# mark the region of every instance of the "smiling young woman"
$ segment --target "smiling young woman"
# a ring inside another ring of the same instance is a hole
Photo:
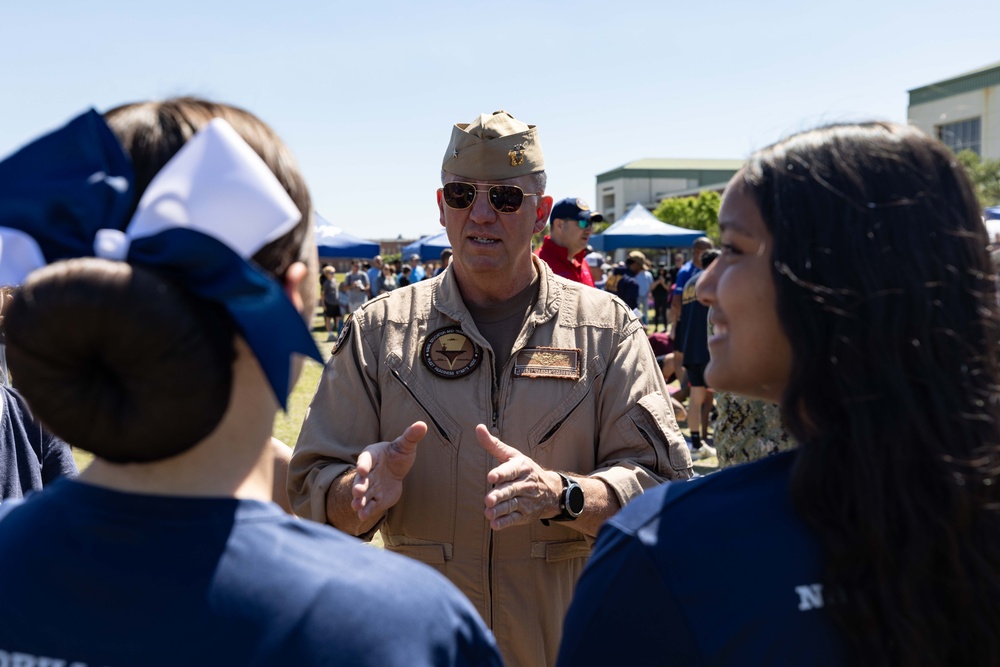
[[[724,253],[701,277],[697,296],[715,310],[707,376],[711,386],[780,403],[782,420],[800,448],[690,482],[659,487],[626,506],[602,531],[569,613],[560,663],[571,664],[582,655],[592,664],[605,658],[644,664],[664,660],[663,646],[679,664],[942,665],[1000,665],[1000,377],[997,287],[986,249],[988,240],[967,175],[947,148],[911,127],[876,122],[825,127],[797,135],[755,153],[728,186],[720,215]],[[601,639],[618,633],[660,637],[655,646],[602,648]],[[692,583],[685,562],[714,573],[712,583]]]

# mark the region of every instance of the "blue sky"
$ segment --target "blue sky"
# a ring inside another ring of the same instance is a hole
[[[292,148],[310,184],[318,211],[355,235],[372,238],[416,237],[439,229],[434,193],[451,125],[503,107],[539,129],[549,175],[549,193],[557,199],[573,195],[594,203],[595,175],[639,158],[738,158],[791,132],[826,122],[878,118],[906,121],[907,90],[1000,61],[1000,1],[985,0],[806,3],[800,0],[557,2],[401,2],[175,0],[171,2],[0,0],[0,156],[91,106],[104,110],[122,102],[194,93],[248,108],[274,127]]]

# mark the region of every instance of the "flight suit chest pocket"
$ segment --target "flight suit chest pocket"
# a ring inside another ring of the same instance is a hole
[[[383,411],[392,412],[406,411],[406,401],[412,401],[421,409],[429,421],[429,427],[437,430],[442,439],[455,447],[461,442],[462,429],[438,399],[447,400],[448,396],[455,395],[457,403],[461,403],[471,390],[468,384],[469,378],[447,380],[455,387],[446,387],[447,391],[442,391],[440,387],[431,388],[426,381],[395,353],[389,353],[386,359],[386,365],[395,381],[397,392],[383,392]]]
[[[582,370],[580,378],[574,382],[568,380],[541,378],[515,378],[514,383],[535,383],[530,386],[537,390],[537,403],[544,405],[557,397],[555,405],[542,416],[528,434],[527,440],[531,449],[544,448],[563,427],[582,410],[588,412],[585,416],[589,424],[588,433],[596,432],[593,415],[596,387],[606,368],[606,362],[602,356],[594,356]],[[585,417],[581,411],[579,418]]]

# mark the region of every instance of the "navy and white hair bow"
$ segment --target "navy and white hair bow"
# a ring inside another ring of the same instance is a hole
[[[130,160],[101,115],[91,109],[50,134],[39,138],[0,163],[0,285],[19,285],[30,272],[49,263],[73,257],[95,256],[153,268],[197,295],[225,306],[259,361],[281,407],[286,408],[293,352],[321,360],[319,351],[302,318],[276,280],[249,261],[260,248],[288,233],[301,219],[301,214],[269,168],[224,119],[214,119],[193,136],[168,162],[148,185],[131,220],[126,220],[134,194],[134,175]]]

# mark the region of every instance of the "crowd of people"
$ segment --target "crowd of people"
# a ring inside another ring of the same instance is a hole
[[[432,263],[422,264],[419,254],[411,255],[408,265],[403,266],[401,258],[391,262],[383,261],[382,255],[376,255],[372,261],[356,259],[351,261],[350,270],[338,281],[335,268],[328,264],[322,265],[320,273],[321,301],[328,343],[336,340],[345,317],[353,313],[370,299],[428,277],[438,275],[446,269],[453,253],[449,248],[441,252],[439,264]]]
[[[572,665],[649,664],[1000,665],[1000,305],[984,227],[967,175],[945,146],[911,128],[880,122],[835,125],[803,132],[754,153],[724,190],[719,249],[706,237],[654,268],[640,249],[616,262],[587,246],[600,215],[579,198],[551,198],[538,128],[500,110],[452,126],[440,168],[437,211],[453,248],[437,268],[355,260],[343,278],[317,262],[309,191],[287,147],[266,124],[246,110],[192,97],[86,112],[0,162],[0,282],[16,288],[0,305],[4,347],[16,390],[4,388],[0,459],[0,597],[11,611],[0,625],[0,665]],[[304,357],[321,358],[307,327],[319,302],[333,346],[291,456],[270,436],[276,412],[285,407]],[[716,453],[726,469],[697,476],[694,461]],[[77,474],[67,443],[94,454],[94,462]],[[717,391],[715,446],[708,444],[707,413]],[[364,546],[378,533],[385,549]]]

